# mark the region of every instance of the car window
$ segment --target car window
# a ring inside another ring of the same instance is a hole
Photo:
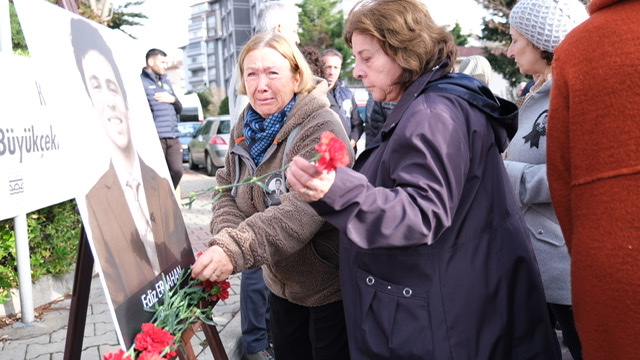
[[[211,128],[212,122],[210,121],[205,121],[202,125],[197,131],[195,135],[196,136],[202,135],[204,134],[208,134],[208,133]]]
[[[230,134],[231,126],[230,121],[226,120],[224,120],[220,122],[217,133],[220,134]]]

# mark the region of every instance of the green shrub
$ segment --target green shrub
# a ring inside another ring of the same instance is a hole
[[[31,271],[32,281],[36,281],[45,275],[63,275],[69,272],[75,264],[79,239],[81,222],[80,216],[77,214],[75,200],[71,200],[58,204],[27,214],[27,220]],[[13,229],[13,219],[0,221],[0,305],[10,299],[9,290],[18,287],[18,279],[16,259],[16,241]]]

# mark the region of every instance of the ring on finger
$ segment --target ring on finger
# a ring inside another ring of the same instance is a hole
[[[309,195],[312,191],[311,189],[307,188],[306,187],[303,191],[304,194]]]

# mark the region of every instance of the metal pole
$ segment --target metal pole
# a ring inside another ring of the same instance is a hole
[[[16,240],[16,244],[17,266],[19,281],[20,297],[22,317],[21,321],[26,324],[34,322],[34,314],[33,291],[30,264],[30,255],[26,214],[22,214],[14,218],[14,229]]]
[[[12,53],[12,49],[11,32],[10,21],[9,0],[0,0],[0,52]]]
[[[22,322],[26,324],[33,322],[35,318],[34,313],[33,293],[30,263],[30,255],[26,214],[22,214],[14,217],[14,228],[16,243],[16,257],[19,285],[20,303],[22,315]],[[12,53],[11,30],[10,24],[9,1],[3,1],[0,5],[0,52],[8,53]]]

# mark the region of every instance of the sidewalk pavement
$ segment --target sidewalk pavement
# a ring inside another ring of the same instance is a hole
[[[0,329],[0,358],[10,360],[63,360],[71,300],[67,298],[61,301],[50,304],[50,308],[36,321],[29,324],[17,323]],[[83,342],[82,360],[101,360],[103,355],[119,348],[113,322],[98,275],[95,275],[92,281]],[[179,202],[193,248],[196,253],[205,249],[209,238],[209,224],[211,213],[208,194],[201,196],[190,209],[181,205],[191,192],[198,192],[215,185],[215,178],[188,170],[185,164],[185,172],[180,184],[179,190],[183,201]],[[242,355],[240,342],[240,273],[230,277],[231,286],[229,299],[216,305],[213,312],[222,343],[230,360],[240,360]],[[192,340],[192,346],[199,359],[213,359],[212,353],[206,345],[204,333],[200,330]],[[73,277],[68,276],[69,281],[73,281]]]

